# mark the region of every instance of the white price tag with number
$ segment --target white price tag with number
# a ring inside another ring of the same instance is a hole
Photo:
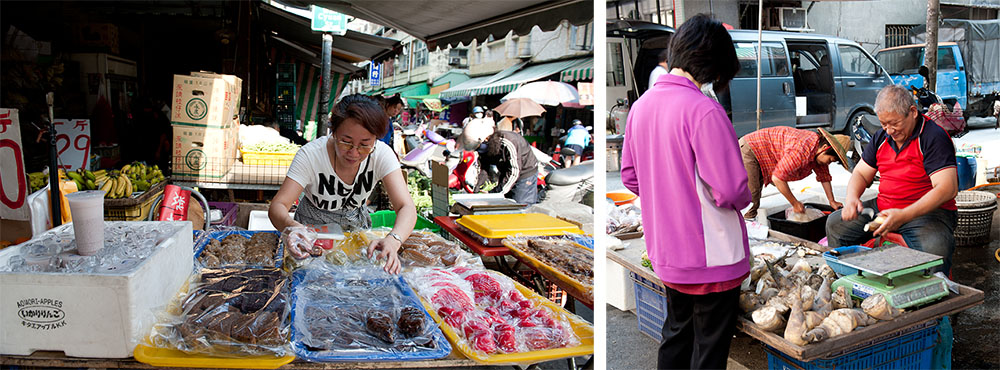
[[[90,120],[86,119],[55,119],[56,135],[56,143],[59,160],[59,167],[65,170],[70,171],[82,168],[86,170],[90,170],[89,163],[89,159],[91,152],[91,137]]]

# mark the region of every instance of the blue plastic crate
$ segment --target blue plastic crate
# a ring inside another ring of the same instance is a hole
[[[767,354],[769,369],[802,369],[806,370],[821,369],[927,369],[932,367],[932,355],[937,339],[937,320],[932,320],[917,326],[916,331],[904,329],[893,335],[876,339],[877,342],[856,350],[828,359],[819,359],[809,362],[804,362],[789,358],[779,351],[769,346],[765,346]]]
[[[638,326],[640,331],[658,341],[662,341],[662,327],[667,318],[667,301],[665,289],[658,283],[646,279],[633,272],[629,272],[635,288],[636,315],[638,320]]]
[[[280,242],[281,233],[277,231],[249,231],[245,230],[223,231],[209,231],[207,235],[203,235],[204,232],[195,229],[193,233],[194,243],[194,266],[196,270],[201,267],[201,263],[199,262],[199,258],[211,239],[219,240],[220,242],[226,237],[233,234],[238,234],[250,238],[257,233],[270,233],[278,236],[279,241],[273,261],[274,265],[265,266],[247,265],[224,265],[220,267],[232,267],[241,266],[254,268],[269,267],[274,267],[281,268],[284,256],[283,251],[284,247],[282,242]]]

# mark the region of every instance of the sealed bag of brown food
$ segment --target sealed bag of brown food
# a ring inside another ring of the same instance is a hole
[[[160,322],[154,325],[150,338],[153,345],[162,348],[176,349],[189,353],[225,357],[272,355],[278,357],[286,355],[289,332],[288,278],[278,268],[227,268],[223,269],[204,269],[192,279],[186,292],[178,297],[168,310],[163,314]]]
[[[315,260],[293,273],[292,347],[297,357],[313,361],[367,361],[376,360],[399,361],[440,358],[448,355],[451,351],[450,345],[432,319],[423,309],[419,300],[406,283],[398,276],[388,274],[379,266],[336,265],[324,260]]]

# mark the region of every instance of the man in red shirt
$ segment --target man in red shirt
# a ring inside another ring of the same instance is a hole
[[[954,229],[957,223],[957,210],[954,198],[957,194],[957,167],[954,145],[946,132],[932,121],[919,114],[911,93],[900,85],[890,85],[881,90],[876,100],[875,109],[883,128],[876,133],[855,168],[849,183],[844,208],[830,215],[826,227],[830,247],[860,244],[877,235],[897,231],[909,247],[944,257],[944,263],[935,269],[949,273],[954,245]],[[865,208],[871,208],[886,220],[873,233],[863,231],[864,225],[873,220],[859,213]],[[879,194],[875,200],[860,202],[859,197],[872,182],[877,171],[880,175]]]
[[[821,183],[831,207],[835,209],[841,208],[842,204],[835,200],[830,181],[829,164],[837,160],[848,170],[845,149],[850,143],[850,138],[844,135],[832,135],[821,128],[819,133],[785,126],[779,126],[762,129],[748,134],[739,140],[744,166],[748,175],[748,184],[751,192],[753,204],[751,208],[743,217],[749,219],[755,218],[759,207],[762,188],[772,182],[792,206],[795,212],[801,213],[805,210],[804,205],[792,194],[787,182],[800,180],[815,172],[817,181]]]

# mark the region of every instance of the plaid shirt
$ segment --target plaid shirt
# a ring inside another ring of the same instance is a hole
[[[832,180],[828,166],[819,165],[816,161],[816,156],[820,149],[826,145],[825,140],[821,140],[821,133],[797,129],[785,126],[777,126],[763,129],[747,134],[744,138],[757,158],[762,174],[763,185],[771,184],[772,175],[786,182],[800,180],[808,176],[811,172],[815,172],[817,181],[821,182],[828,182]]]

